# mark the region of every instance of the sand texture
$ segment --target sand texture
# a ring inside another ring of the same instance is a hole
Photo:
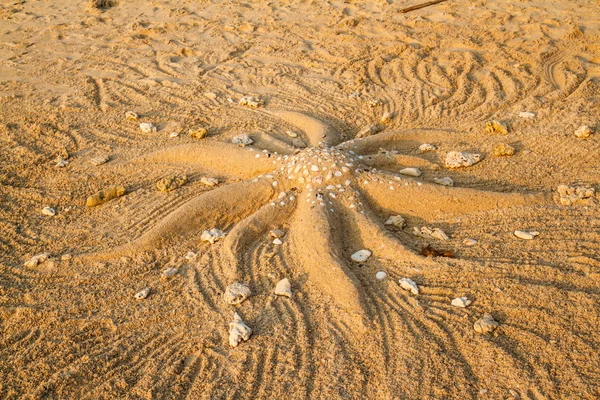
[[[398,11],[419,1],[308,1],[132,0],[128,1],[8,0],[0,1],[0,399],[414,399],[600,399],[600,69],[600,2],[596,0],[553,1],[452,0],[405,14]]]

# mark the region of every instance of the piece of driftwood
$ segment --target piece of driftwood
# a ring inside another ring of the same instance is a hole
[[[400,9],[400,13],[405,13],[423,8],[433,5],[443,2],[448,1],[446,0],[435,0],[413,6],[405,8],[401,10]]]

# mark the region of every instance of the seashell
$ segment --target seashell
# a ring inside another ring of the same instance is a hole
[[[383,280],[387,278],[388,274],[384,271],[378,271],[375,276],[377,280]]]
[[[55,216],[56,214],[56,212],[54,208],[47,206],[42,209],[42,214],[48,216]]]
[[[178,271],[178,269],[173,267],[170,267],[163,271],[161,275],[162,277],[167,279],[172,277],[176,275]]]
[[[250,96],[245,96],[240,99],[239,104],[239,105],[246,106],[253,108],[257,108],[264,105],[264,101],[261,99],[256,97]]]
[[[184,258],[188,260],[191,260],[196,259],[197,255],[197,254],[191,251],[188,251]]]
[[[225,237],[225,234],[220,229],[216,228],[211,228],[213,229],[203,231],[202,235],[201,236],[201,241],[207,241],[211,243],[209,244],[213,244],[217,241],[220,240]]]
[[[284,237],[286,233],[284,230],[279,229],[275,229],[270,231],[270,236],[274,238],[280,238]]]
[[[293,138],[297,138],[298,136],[299,135],[295,132],[288,130],[287,132],[286,130],[286,133],[289,137]]]
[[[147,298],[150,293],[150,290],[152,290],[148,287],[137,293],[136,293],[134,297],[139,300]]]
[[[481,155],[464,152],[451,151],[447,153],[444,163],[446,168],[455,168],[468,167],[473,165],[477,163],[481,160]]]
[[[275,239],[274,239],[272,243],[276,245],[281,245],[283,242],[282,243],[281,239],[277,238]]]
[[[486,312],[483,317],[478,320],[474,323],[474,329],[477,333],[484,334],[490,333],[496,329],[500,324],[496,321],[495,321],[492,315]]]
[[[445,241],[450,239],[442,230],[438,228],[422,227],[419,229],[418,227],[414,227],[413,232],[414,235],[428,239],[432,238],[434,239],[443,240]]]
[[[406,221],[403,217],[399,215],[394,215],[396,216],[390,216],[386,222],[384,223],[387,225],[392,225],[399,229],[402,229],[405,225]]]
[[[466,297],[457,297],[451,301],[451,305],[456,307],[465,308],[471,304],[473,302]]]
[[[536,116],[536,114],[531,112],[520,112],[519,115],[520,118],[535,118]]]
[[[419,146],[419,151],[422,153],[429,152],[437,150],[437,147],[433,145],[428,143],[424,143]]]
[[[539,236],[539,232],[535,231],[526,231],[516,230],[515,232],[514,230],[514,235],[519,238],[527,240],[531,240],[535,238],[538,234]]]
[[[131,111],[127,111],[125,114],[126,120],[133,121],[137,121],[139,118],[139,114],[135,112]]]
[[[110,157],[106,155],[102,155],[91,159],[90,158],[89,163],[95,166],[99,166],[104,164],[108,162],[110,159]]]
[[[485,126],[485,130],[486,132],[491,134],[495,133],[499,133],[503,135],[507,135],[508,133],[508,129],[506,124],[502,122],[494,120],[486,122]]]
[[[356,262],[365,262],[372,254],[373,253],[369,250],[364,249],[358,251],[351,255],[351,259]]]
[[[442,178],[435,178],[433,179],[435,183],[436,183],[443,186],[454,186],[454,182],[452,178],[450,177],[446,177]]]
[[[151,123],[141,123],[139,126],[143,133],[155,133],[157,132],[157,128]]]
[[[30,268],[36,267],[38,264],[42,263],[48,259],[50,254],[46,253],[42,253],[32,257],[32,258],[25,262],[24,265],[25,267]]]
[[[292,145],[297,148],[306,148],[307,146],[305,142],[300,139],[293,139],[292,141]]]
[[[475,239],[469,238],[462,240],[462,244],[466,246],[473,246],[479,242]]]
[[[213,187],[218,185],[219,184],[219,180],[215,178],[209,177],[203,177],[200,179],[200,183],[206,186]]]
[[[414,281],[409,278],[401,278],[399,281],[400,286],[405,290],[410,291],[412,294],[417,295],[419,294],[419,289],[417,285]]]
[[[117,186],[112,186],[98,192],[87,198],[86,202],[86,206],[91,207],[99,205],[109,201],[116,198],[120,197],[126,193],[126,189],[120,185],[115,185]]]
[[[244,146],[250,145],[254,143],[254,141],[246,134],[241,134],[232,138],[232,143],[243,147]]]
[[[574,133],[576,137],[581,138],[587,138],[591,136],[593,132],[591,128],[588,126],[583,125],[585,126],[580,126]]]
[[[252,334],[252,328],[248,327],[237,313],[234,313],[233,317],[233,321],[229,325],[229,343],[232,347],[236,347],[243,341],[248,341]]]
[[[291,285],[287,278],[284,278],[277,283],[274,293],[279,296],[285,296],[289,298],[292,298]]]
[[[498,157],[505,156],[511,156],[515,154],[515,148],[505,143],[501,143],[494,146],[493,152],[494,156]]]
[[[228,286],[227,287],[223,295],[223,298],[226,303],[232,305],[236,305],[241,303],[251,295],[251,291],[248,286],[243,283],[236,282]]]
[[[179,136],[179,132],[175,131],[173,133],[172,131],[169,135],[170,138],[174,138]]]
[[[399,172],[400,174],[414,177],[418,177],[421,176],[421,172],[418,168],[414,168],[410,167],[412,168],[405,168],[400,170]]]
[[[188,131],[189,136],[195,139],[203,139],[207,137],[209,132],[207,128],[203,127],[194,127]]]
[[[157,189],[164,192],[168,192],[176,189],[184,185],[187,181],[187,176],[182,176],[172,175],[159,180],[156,184]]]

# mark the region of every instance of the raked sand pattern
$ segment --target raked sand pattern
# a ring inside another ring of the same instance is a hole
[[[192,399],[319,398],[597,398],[600,394],[598,355],[600,351],[600,220],[598,207],[600,135],[600,21],[597,1],[537,2],[452,0],[403,15],[397,11],[416,2],[323,2],[119,1],[102,10],[80,1],[9,1],[0,4],[0,398],[188,398]],[[234,312],[253,332],[234,349],[229,343]],[[248,298],[235,306],[223,300],[227,287],[238,281],[251,289]],[[118,184],[126,190],[105,203],[87,208],[87,197]],[[469,167],[448,168],[446,156],[453,151],[482,155]],[[292,296],[274,294],[277,283],[288,278]],[[211,244],[202,233],[213,228],[225,233]],[[498,121],[508,131],[485,129],[489,121]]]

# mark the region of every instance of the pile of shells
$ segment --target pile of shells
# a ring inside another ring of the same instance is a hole
[[[581,203],[586,204],[590,202],[593,198],[595,194],[595,189],[591,187],[585,186],[575,186],[559,185],[557,188],[557,192],[559,197],[559,201],[561,205],[569,206],[574,204]]]

